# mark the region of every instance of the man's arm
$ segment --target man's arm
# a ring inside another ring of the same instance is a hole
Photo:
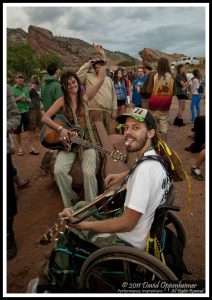
[[[106,61],[106,54],[104,48],[103,49],[102,45],[93,43],[93,45],[95,49],[100,55],[103,60]]]
[[[114,117],[116,117],[115,111],[116,113],[117,110],[117,96],[113,83],[111,79],[112,91],[112,109],[114,113]]]
[[[122,216],[104,220],[96,221],[83,221],[78,224],[74,225],[75,224],[71,225],[71,226],[80,230],[89,230],[100,233],[111,233],[128,232],[132,230],[136,225],[138,221],[142,215],[143,214],[127,207],[125,207],[125,210]],[[59,214],[60,217],[68,217],[70,221],[75,220],[77,219],[73,219],[72,214],[68,208],[66,208],[60,213]]]
[[[103,66],[101,66],[99,71],[97,79],[94,85],[88,89],[87,89],[85,93],[87,95],[83,96],[83,97],[85,101],[92,99],[96,94],[102,85],[104,81],[105,77],[105,67]]]
[[[81,84],[85,85],[86,79],[86,74],[87,74],[89,70],[92,65],[93,60],[90,60],[90,61],[86,63],[82,66],[80,68],[77,72],[78,73],[76,73],[81,83]]]
[[[21,116],[16,104],[16,100],[12,91],[12,89],[10,85],[7,85],[7,132],[11,132],[16,129],[19,125],[21,120]]]

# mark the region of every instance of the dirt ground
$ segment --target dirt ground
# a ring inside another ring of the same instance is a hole
[[[28,154],[28,147],[25,134],[22,134],[23,144],[23,148],[25,152],[24,156],[13,155],[13,161],[19,172],[23,178],[30,177],[31,181],[29,188],[21,190],[17,190],[18,201],[18,212],[15,218],[14,225],[15,236],[17,244],[17,255],[12,260],[5,262],[7,270],[6,277],[6,293],[26,293],[28,284],[30,280],[39,276],[41,262],[45,261],[44,254],[54,247],[54,243],[44,246],[40,245],[38,242],[47,229],[54,224],[58,217],[58,212],[63,209],[63,203],[58,189],[54,180],[48,176],[45,175],[44,171],[40,168],[41,160],[46,150],[40,143],[38,139],[35,142],[40,154],[36,156]],[[205,269],[206,263],[205,250],[205,207],[206,199],[205,195],[206,181],[196,181],[190,174],[190,170],[191,164],[195,162],[198,153],[191,153],[184,150],[184,148],[190,145],[192,141],[188,136],[192,134],[191,130],[192,124],[181,127],[173,126],[173,121],[176,115],[178,105],[176,99],[174,99],[170,111],[170,122],[167,142],[169,146],[177,151],[183,162],[191,183],[192,202],[190,212],[188,209],[188,191],[186,181],[175,183],[177,190],[175,200],[175,204],[180,206],[181,211],[176,213],[184,225],[187,236],[187,241],[184,253],[184,259],[188,269],[193,275],[185,275],[182,279],[189,280],[204,280],[206,277]],[[190,119],[190,99],[186,104],[186,109],[184,113],[184,119],[187,123]],[[202,114],[205,114],[205,101],[201,101],[201,108]],[[205,163],[200,167],[205,176]]]

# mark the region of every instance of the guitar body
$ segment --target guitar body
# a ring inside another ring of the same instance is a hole
[[[51,149],[61,149],[67,151],[71,151],[71,147],[74,142],[70,141],[70,143],[68,149],[64,147],[63,143],[61,142],[60,137],[55,130],[51,129],[48,125],[43,125],[43,126],[40,132],[39,137],[41,144],[45,147]],[[77,137],[83,138],[84,134],[83,129],[79,127],[74,126],[69,123],[65,116],[61,114],[57,114],[53,120],[56,124],[57,123],[59,127],[61,125],[72,132],[76,133]]]
[[[116,195],[113,200],[108,203],[100,212],[100,215],[101,213],[103,217],[107,218],[107,214],[108,215],[114,216],[112,215],[123,207],[126,195],[126,190],[123,190]],[[96,208],[100,209],[99,208],[103,205],[104,205],[105,201],[110,197],[102,199],[97,205],[96,203]]]

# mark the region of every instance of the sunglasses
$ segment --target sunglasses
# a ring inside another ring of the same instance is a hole
[[[15,78],[20,78],[24,79],[24,77],[22,76],[18,76]]]

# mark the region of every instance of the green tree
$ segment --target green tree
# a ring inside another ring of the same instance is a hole
[[[129,67],[134,65],[135,63],[135,61],[129,60],[126,60],[122,61],[116,65],[123,67]]]
[[[25,76],[27,80],[31,79],[30,78],[35,72],[38,68],[39,67],[36,56],[35,51],[31,46],[29,43],[17,44],[15,44],[9,43],[7,49],[7,71],[8,81],[14,80],[15,74],[17,72],[22,72]]]
[[[40,55],[40,57],[38,59],[38,63],[41,70],[45,70],[47,69],[47,65],[51,63],[54,63],[58,65],[58,67],[61,67],[61,61],[60,59],[56,54],[52,53],[47,53]]]

